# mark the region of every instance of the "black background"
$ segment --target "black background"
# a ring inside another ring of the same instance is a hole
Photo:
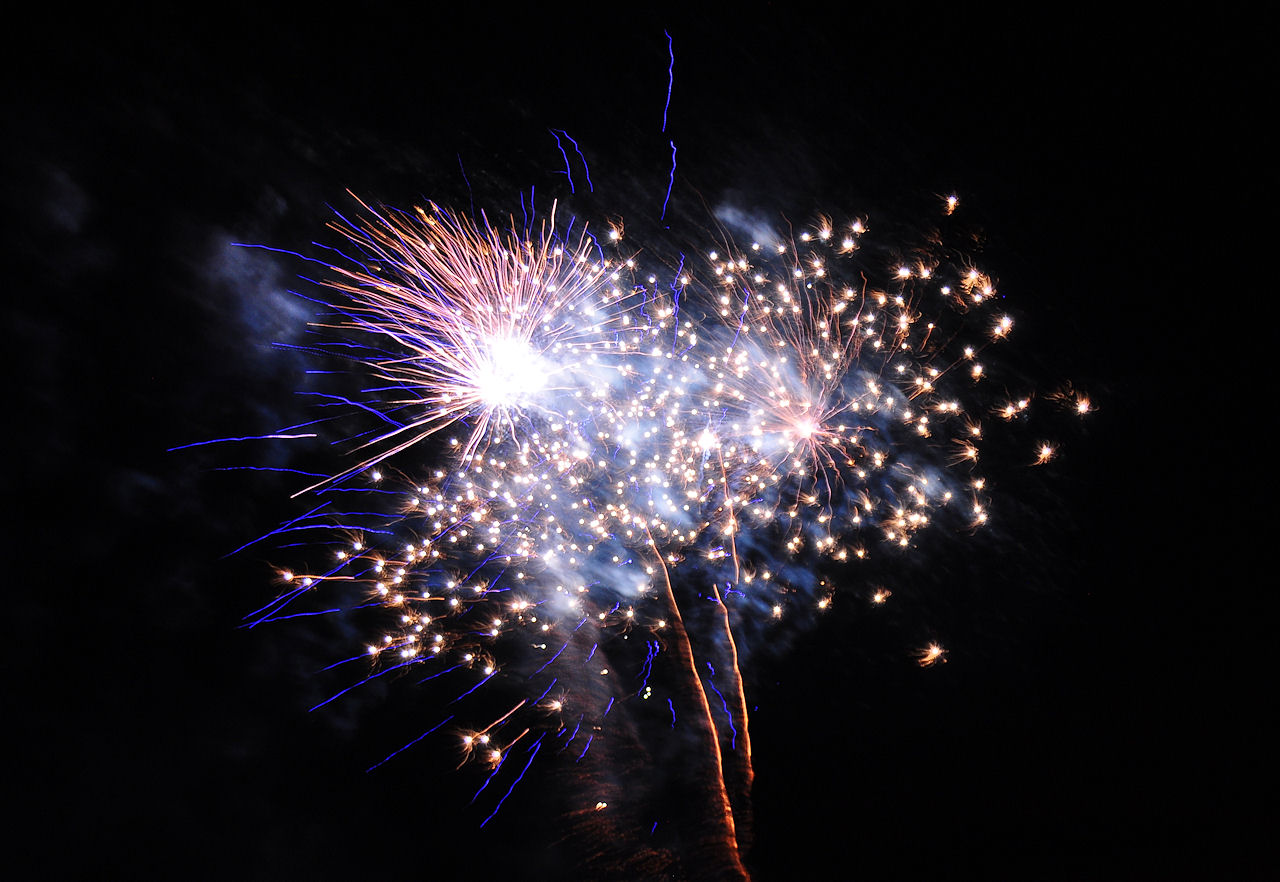
[[[571,201],[582,215],[656,225],[675,143],[679,150],[671,216],[687,221],[726,199],[803,223],[819,212],[899,211],[952,191],[989,235],[989,259],[1020,316],[1015,342],[1039,378],[1075,380],[1099,409],[1065,436],[1061,457],[1013,496],[1016,516],[974,555],[939,562],[893,612],[876,618],[854,601],[748,668],[755,743],[757,840],[749,861],[758,878],[1266,878],[1262,836],[1275,828],[1262,722],[1275,700],[1264,668],[1266,570],[1250,569],[1250,526],[1266,520],[1265,397],[1268,377],[1245,366],[1267,344],[1265,304],[1272,254],[1245,243],[1265,228],[1277,176],[1255,97],[1275,93],[1264,56],[1237,47],[1250,23],[1156,19],[1130,23],[1075,12],[1012,16],[763,7],[727,14],[576,8],[521,13],[354,8],[323,15],[228,11],[49,21],[20,31],[7,61],[6,218],[10,271],[11,545],[9,702],[9,796],[23,811],[9,854],[52,873],[137,878],[334,878],[369,872],[444,879],[486,874],[574,878],[537,826],[538,791],[522,791],[484,834],[465,783],[410,755],[387,773],[363,769],[414,733],[412,698],[374,694],[355,710],[307,713],[320,691],[308,672],[352,638],[323,624],[282,634],[237,630],[240,617],[271,596],[266,560],[221,556],[288,513],[285,482],[213,469],[227,458],[166,449],[201,439],[260,433],[299,418],[299,357],[270,346],[307,321],[285,294],[298,265],[228,247],[233,240],[306,251],[346,192],[403,206],[426,199],[517,214],[532,186],[541,212],[566,184],[550,128],[568,131],[587,155],[595,190]],[[910,654],[934,637],[950,649],[948,664],[922,671]],[[668,63],[666,29],[676,59],[668,129],[661,132]]]

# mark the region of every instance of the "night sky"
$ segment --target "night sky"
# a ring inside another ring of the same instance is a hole
[[[6,92],[5,186],[12,366],[6,499],[14,512],[7,621],[11,800],[21,807],[8,857],[54,878],[340,878],[386,872],[401,878],[576,878],[542,816],[548,777],[535,774],[482,833],[472,779],[452,771],[447,750],[425,746],[370,774],[365,769],[422,730],[429,713],[413,690],[379,687],[349,704],[308,713],[329,687],[313,671],[361,645],[337,623],[242,631],[240,618],[274,595],[268,554],[224,555],[294,512],[289,481],[266,473],[215,471],[246,459],[215,447],[166,452],[189,442],[269,431],[308,418],[298,387],[307,359],[272,344],[297,342],[308,318],[297,261],[230,242],[306,251],[349,195],[406,207],[429,200],[499,216],[560,203],[593,223],[700,233],[725,202],[803,225],[819,214],[904,216],[957,192],[1019,324],[1005,357],[1046,386],[1068,379],[1091,395],[1098,412],[1063,426],[1059,458],[996,492],[996,524],[973,544],[944,540],[899,574],[893,608],[870,613],[850,572],[851,600],[753,655],[746,666],[756,769],[755,878],[1267,879],[1260,849],[1276,823],[1263,720],[1276,701],[1261,655],[1271,638],[1262,596],[1273,579],[1248,562],[1270,493],[1256,416],[1270,376],[1248,377],[1248,353],[1268,350],[1262,308],[1271,253],[1245,246],[1280,183],[1263,134],[1233,123],[1252,88],[1275,93],[1264,59],[1210,38],[1219,25],[1053,18],[836,12],[767,5],[737,17],[577,7],[506,18],[487,8],[449,20],[352,6],[339,15],[232,14],[54,21],[15,36]],[[581,148],[595,189],[571,195],[552,129],[569,133]],[[932,638],[948,647],[948,663],[922,670],[911,655]],[[660,220],[675,142],[678,154],[668,217]],[[254,463],[297,465],[260,445]],[[668,43],[676,54],[667,128]]]

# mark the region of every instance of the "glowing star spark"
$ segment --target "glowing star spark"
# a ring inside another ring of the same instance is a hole
[[[946,650],[937,643],[933,643],[918,653],[917,658],[919,665],[923,667],[928,667],[940,662],[945,662]]]

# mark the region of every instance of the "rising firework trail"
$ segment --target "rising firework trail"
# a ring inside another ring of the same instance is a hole
[[[827,609],[836,597],[822,573],[882,554],[911,554],[932,531],[973,532],[989,519],[989,501],[979,467],[990,421],[1016,426],[1032,406],[1033,392],[994,386],[983,355],[1013,333],[990,275],[937,243],[907,249],[876,241],[865,217],[704,251],[698,261],[636,258],[617,227],[598,237],[551,214],[539,225],[473,220],[436,205],[405,211],[360,203],[330,226],[342,239],[323,281],[325,313],[315,324],[325,356],[344,359],[364,382],[359,395],[338,398],[352,463],[300,490],[314,505],[272,535],[323,535],[321,562],[281,573],[282,594],[246,620],[255,626],[320,606],[362,611],[374,629],[359,654],[338,665],[353,672],[325,706],[378,677],[444,682],[451,697],[424,730],[455,741],[463,763],[480,768],[477,798],[487,824],[538,757],[583,764],[621,702],[679,741],[688,804],[680,816],[682,867],[695,878],[746,878],[741,858],[750,831],[751,746],[740,649],[743,634],[772,626],[802,608]],[[942,644],[915,648],[922,666],[947,660]],[[577,812],[604,818],[611,807],[595,792]],[[1036,438],[1026,462],[1047,461],[1054,445]],[[1088,400],[1072,390],[1065,403],[1083,414]],[[891,592],[872,585],[865,599],[883,604]],[[957,210],[952,196],[938,214]]]

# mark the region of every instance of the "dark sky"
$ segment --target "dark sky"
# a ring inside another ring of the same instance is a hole
[[[1278,182],[1261,133],[1233,123],[1254,88],[1273,93],[1276,79],[1259,59],[1213,39],[1219,23],[1055,18],[809,11],[769,5],[735,17],[574,8],[508,18],[486,9],[456,18],[356,8],[322,16],[242,14],[49,22],[18,35],[9,78],[5,167],[14,366],[9,499],[15,504],[11,624],[11,792],[25,807],[10,854],[57,877],[334,878],[369,872],[443,878],[500,873],[573,878],[539,824],[537,781],[482,835],[467,787],[429,748],[373,775],[363,769],[415,733],[422,702],[401,690],[314,715],[316,660],[341,658],[353,636],[326,624],[277,632],[237,630],[240,617],[271,597],[265,558],[221,556],[290,512],[285,482],[211,469],[229,463],[210,452],[165,453],[186,442],[269,430],[307,413],[295,392],[305,361],[270,344],[295,339],[309,315],[291,296],[298,264],[231,247],[237,241],[305,251],[347,193],[407,207],[427,199],[504,214],[561,197],[581,216],[658,227],[674,140],[678,158],[669,223],[692,225],[725,201],[803,222],[820,213],[899,212],[953,191],[987,234],[987,256],[1016,307],[1027,372],[1046,382],[1069,379],[1091,392],[1099,411],[1065,433],[1061,458],[1010,492],[1018,516],[970,553],[903,576],[910,602],[879,620],[851,604],[748,667],[757,768],[754,867],[758,878],[863,878],[1265,878],[1255,853],[1276,816],[1251,804],[1268,796],[1261,721],[1275,694],[1252,659],[1264,643],[1263,582],[1245,563],[1247,521],[1265,518],[1265,507],[1236,507],[1265,468],[1253,449],[1237,449],[1244,350],[1267,345],[1254,326],[1269,254],[1245,246]],[[568,131],[586,155],[595,191],[569,198],[552,129]],[[934,636],[950,648],[948,664],[922,671],[910,653]],[[667,31],[676,55],[667,131],[661,131],[668,81]]]

